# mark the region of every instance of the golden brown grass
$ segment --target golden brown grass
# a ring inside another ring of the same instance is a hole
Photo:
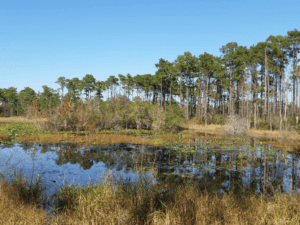
[[[261,130],[251,129],[250,131],[250,135],[253,137],[259,137],[270,138],[283,139],[296,140],[300,140],[300,135],[295,131],[282,131],[274,130],[276,131],[265,130]]]
[[[0,117],[0,123],[18,123],[22,122],[26,123],[41,122],[45,122],[48,120],[45,118],[29,119],[25,117],[21,116],[14,116],[12,117]]]
[[[157,135],[152,135],[152,137],[156,137],[164,140],[171,141],[177,141],[180,139],[178,137],[174,137],[174,135],[168,134],[160,134],[162,135],[159,135],[155,136]]]
[[[0,136],[0,141],[1,141],[5,140],[8,136],[9,135],[3,134],[1,135]]]
[[[252,128],[249,133],[251,137],[262,138],[270,138],[283,139],[296,140],[300,140],[300,134],[299,134],[295,131],[282,131],[274,130],[276,131],[264,130],[259,130]],[[195,124],[193,125],[189,125],[189,129],[192,129],[196,131],[194,132],[201,132],[209,134],[218,134],[218,132],[222,130],[226,127],[225,125],[213,124],[207,125],[205,128],[205,125],[199,125]]]
[[[187,184],[177,189],[173,195],[170,191],[169,203],[164,202],[163,192],[165,193],[166,185],[157,185],[147,188],[143,182],[139,183],[139,188],[135,189],[131,186],[125,183],[120,183],[116,186],[112,185],[114,181],[110,173],[102,184],[94,185],[88,190],[83,188],[68,188],[64,189],[62,202],[60,204],[61,209],[56,211],[62,216],[53,216],[50,222],[47,214],[33,205],[27,204],[21,201],[16,197],[10,199],[6,196],[16,196],[14,190],[10,184],[2,181],[2,188],[0,198],[0,221],[4,224],[45,224],[47,220],[51,224],[159,224],[255,224],[300,224],[300,196],[291,194],[279,194],[269,198],[263,196],[247,195],[243,198],[231,191],[227,194],[223,195],[213,191],[202,191],[196,186]],[[70,196],[71,191],[76,194],[70,200]]]
[[[44,211],[40,208],[38,208],[33,204],[28,204],[22,201],[18,196],[18,192],[16,188],[12,185],[2,180],[0,184],[0,224],[40,224],[45,223],[47,218]]]
[[[199,124],[189,124],[188,129],[192,129],[197,131],[198,132],[203,131],[201,132],[205,132],[209,134],[217,134],[218,131],[225,128],[225,126],[224,125],[214,124],[209,124],[206,126],[203,124],[197,125]]]

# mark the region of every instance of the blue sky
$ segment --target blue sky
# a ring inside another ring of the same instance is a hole
[[[81,79],[87,74],[92,74],[98,80],[106,80],[109,76],[129,73],[133,76],[140,74],[154,74],[156,70],[155,65],[161,57],[171,62],[188,50],[196,57],[205,52],[218,56],[222,55],[218,49],[230,42],[236,42],[240,45],[249,47],[265,40],[271,35],[286,35],[288,30],[300,29],[300,7],[299,0],[272,1],[268,0],[262,1],[255,0],[249,1],[235,0],[231,1],[217,0],[213,1],[141,0],[81,1],[75,0],[27,1],[2,0],[0,6],[0,88],[16,87],[18,92],[28,86],[36,91],[42,91],[42,86],[46,85],[56,90],[60,86],[54,82],[61,76],[68,78],[77,77]]]

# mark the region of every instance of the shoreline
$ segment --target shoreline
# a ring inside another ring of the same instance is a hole
[[[271,130],[273,131],[267,130],[260,130],[252,128],[251,128],[249,132],[250,136],[256,138],[262,138],[283,139],[296,140],[300,140],[300,134],[295,131],[281,130],[283,131],[275,130]],[[195,131],[200,133],[204,133],[216,135],[220,132],[226,127],[226,125],[212,124],[210,124],[205,127],[205,125],[191,125],[191,124],[186,128],[189,130]]]
[[[260,130],[252,128],[251,128],[249,133],[251,137],[256,138],[278,139],[283,139],[296,141],[300,140],[300,134],[295,131],[286,131],[272,130],[274,131],[266,130]],[[188,131],[194,131],[198,133],[204,133],[212,135],[218,135],[226,126],[227,125],[215,124],[208,124],[207,126],[203,125],[192,124],[188,124],[183,127]],[[21,116],[16,116],[12,117],[0,117],[0,123],[28,123],[41,122],[45,122],[48,120],[45,118],[33,119],[29,119],[25,117]]]

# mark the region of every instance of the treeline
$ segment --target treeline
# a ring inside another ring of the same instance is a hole
[[[133,103],[135,94],[142,102],[152,105],[158,105],[162,111],[168,106],[179,107],[187,120],[193,117],[206,124],[210,122],[219,122],[228,115],[237,115],[246,118],[251,127],[264,126],[269,129],[281,129],[287,125],[288,118],[293,125],[298,125],[299,103],[299,81],[298,54],[300,50],[300,32],[296,29],[288,32],[286,36],[269,36],[266,40],[248,48],[244,46],[240,46],[235,42],[230,42],[220,48],[221,56],[214,56],[205,52],[197,57],[189,52],[180,55],[172,62],[162,59],[156,64],[157,70],[154,75],[149,74],[132,76],[129,74],[125,75],[111,76],[105,81],[97,81],[92,74],[88,74],[81,80],[77,78],[68,79],[59,76],[57,82],[60,86],[58,91],[52,89],[47,86],[43,86],[43,93],[36,93],[28,87],[18,93],[14,87],[0,90],[0,101],[4,102],[10,109],[11,115],[19,115],[25,113],[26,106],[32,104],[32,100],[36,98],[38,106],[42,109],[49,110],[58,106],[62,107],[65,98],[70,98],[75,102],[79,99],[103,99],[103,92],[107,91],[107,102],[118,96],[124,96]],[[291,92],[292,99],[288,100],[288,92]],[[290,70],[288,73],[288,65],[292,65]]]

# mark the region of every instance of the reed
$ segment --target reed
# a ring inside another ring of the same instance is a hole
[[[231,191],[225,194],[220,194],[213,190],[203,190],[187,180],[184,184],[174,188],[168,184],[152,184],[150,179],[142,174],[138,182],[132,182],[113,176],[110,171],[105,178],[102,184],[97,184],[85,187],[64,187],[53,201],[58,204],[58,208],[54,208],[55,214],[51,216],[42,210],[37,205],[39,198],[35,197],[37,201],[25,202],[22,196],[26,194],[22,189],[24,182],[19,181],[17,188],[3,180],[1,184],[0,207],[0,220],[5,224],[116,224],[230,224],[300,224],[300,199],[299,195],[293,194],[277,194],[272,197],[266,197],[262,195],[250,194],[241,196]]]

